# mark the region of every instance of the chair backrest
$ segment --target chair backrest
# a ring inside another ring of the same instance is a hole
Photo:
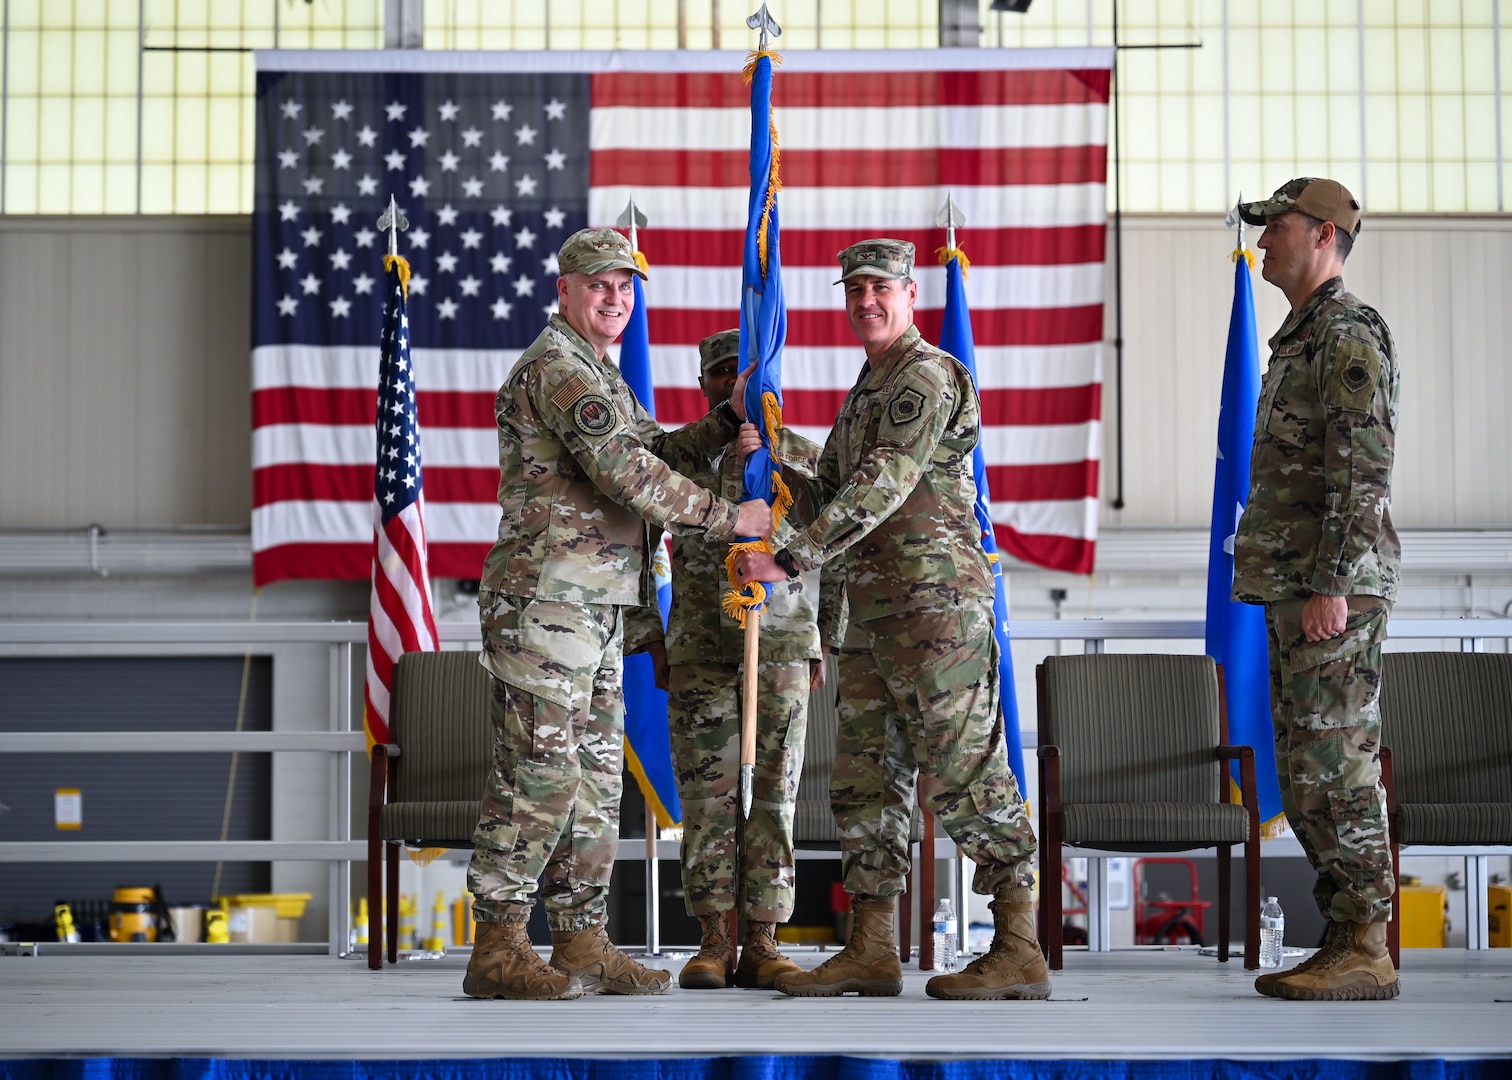
[[[1219,799],[1222,773],[1215,762],[1214,749],[1222,739],[1216,666],[1210,657],[1166,654],[1090,654],[1047,658],[1043,663],[1039,741],[1061,748],[1061,790],[1063,803],[1216,803]]]
[[[794,842],[799,846],[818,843],[836,844],[840,838],[830,804],[830,783],[834,764],[836,735],[838,730],[837,697],[838,670],[836,658],[832,655],[826,662],[826,683],[810,695],[807,717],[804,764],[800,777],[794,817]]]
[[[1398,803],[1512,803],[1512,655],[1450,652],[1394,652],[1384,654],[1380,701],[1383,743],[1391,749]]]
[[[395,763],[395,803],[480,801],[493,756],[492,735],[489,713],[490,680],[475,651],[412,652],[402,655],[395,668],[390,710],[390,737],[403,751]]]

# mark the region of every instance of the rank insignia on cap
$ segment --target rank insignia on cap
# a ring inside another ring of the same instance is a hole
[[[590,436],[602,436],[612,430],[616,423],[616,412],[608,399],[598,394],[588,394],[577,401],[573,409],[574,421],[580,430]]]
[[[893,424],[901,426],[906,425],[917,419],[922,413],[925,402],[924,395],[916,389],[907,387],[894,397],[889,405],[889,417]]]

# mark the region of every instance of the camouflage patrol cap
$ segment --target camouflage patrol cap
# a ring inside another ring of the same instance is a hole
[[[630,270],[644,279],[648,277],[637,264],[628,238],[614,229],[601,228],[597,229],[582,229],[568,237],[559,250],[558,257],[559,272],[563,275],[574,272],[594,274],[616,269]]]
[[[1339,182],[1329,179],[1302,177],[1290,181],[1276,190],[1269,199],[1239,204],[1240,217],[1248,224],[1264,227],[1269,217],[1296,211],[1322,221],[1329,221],[1351,236],[1357,235],[1360,224],[1360,206],[1349,191]]]
[[[740,332],[737,328],[716,333],[705,338],[699,344],[701,363],[701,374],[705,375],[714,367],[727,359],[738,358],[740,349]]]
[[[910,278],[914,267],[915,247],[912,242],[888,238],[873,238],[854,244],[837,254],[843,276],[834,283],[839,284],[854,276],[865,275],[895,279]]]

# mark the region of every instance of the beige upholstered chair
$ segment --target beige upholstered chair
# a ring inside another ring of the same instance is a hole
[[[1097,850],[1125,852],[1172,852],[1212,846],[1218,847],[1219,921],[1218,961],[1228,961],[1231,845],[1245,844],[1245,967],[1259,967],[1259,827],[1252,748],[1228,745],[1221,673],[1209,656],[1098,654],[1047,658],[1037,669],[1040,778],[1041,941],[1051,969],[1062,968],[1062,844]],[[1243,805],[1231,804],[1228,761],[1240,760]]]
[[[1387,791],[1393,865],[1399,879],[1400,847],[1451,848],[1467,857],[1466,887],[1470,944],[1485,923],[1486,886],[1485,855],[1512,849],[1512,655],[1450,652],[1393,652],[1383,656],[1381,699],[1383,777]],[[1400,962],[1400,925],[1397,895],[1388,937],[1394,962]]]
[[[421,847],[471,848],[480,812],[481,796],[492,759],[492,736],[489,715],[490,679],[474,650],[406,653],[395,666],[390,711],[390,742],[373,747],[368,834],[369,968],[382,967],[380,928],[385,890],[380,881],[380,863],[386,863],[387,924],[386,933],[389,962],[397,958],[399,892],[398,887],[399,844]]]

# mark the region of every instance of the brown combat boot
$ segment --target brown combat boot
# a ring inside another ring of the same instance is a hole
[[[728,912],[717,912],[698,916],[701,927],[701,943],[699,952],[685,965],[679,976],[679,986],[685,989],[720,989],[734,985],[735,954],[728,930]]]
[[[801,974],[801,967],[778,950],[775,940],[775,922],[749,922],[740,955],[739,965],[734,976],[735,985],[744,988],[770,989],[775,987],[778,976]]]
[[[926,985],[926,993],[933,998],[957,1000],[1045,999],[1051,995],[1048,968],[1040,949],[1035,930],[1033,894],[1029,886],[1000,888],[989,905],[993,913],[995,933],[988,952],[972,961],[960,972],[935,976]]]
[[[1326,1000],[1340,1001],[1383,1000],[1397,997],[1400,992],[1400,983],[1387,948],[1387,924],[1383,921],[1366,924],[1353,923],[1343,924],[1332,947],[1322,951],[1310,970],[1290,972],[1273,984],[1273,996],[1293,1000],[1315,1001]]]
[[[671,986],[671,974],[668,970],[646,968],[633,960],[610,942],[603,924],[576,931],[552,931],[553,950],[551,966],[579,979],[587,992],[620,995],[648,995],[664,993]]]
[[[580,981],[548,965],[535,951],[528,938],[526,917],[521,916],[498,922],[478,922],[475,942],[463,983],[463,993],[474,998],[524,1000],[560,1000],[580,997],[586,992]]]
[[[1330,921],[1327,926],[1324,942],[1316,952],[1293,968],[1268,972],[1257,977],[1254,986],[1257,992],[1266,996],[1276,996],[1275,984],[1281,979],[1300,972],[1309,971],[1324,959],[1338,942],[1343,924]]]
[[[902,969],[894,934],[895,898],[856,899],[852,903],[852,927],[848,942],[840,952],[813,970],[780,975],[776,979],[774,988],[791,996],[836,996],[851,992],[866,996],[898,996],[902,990]]]

